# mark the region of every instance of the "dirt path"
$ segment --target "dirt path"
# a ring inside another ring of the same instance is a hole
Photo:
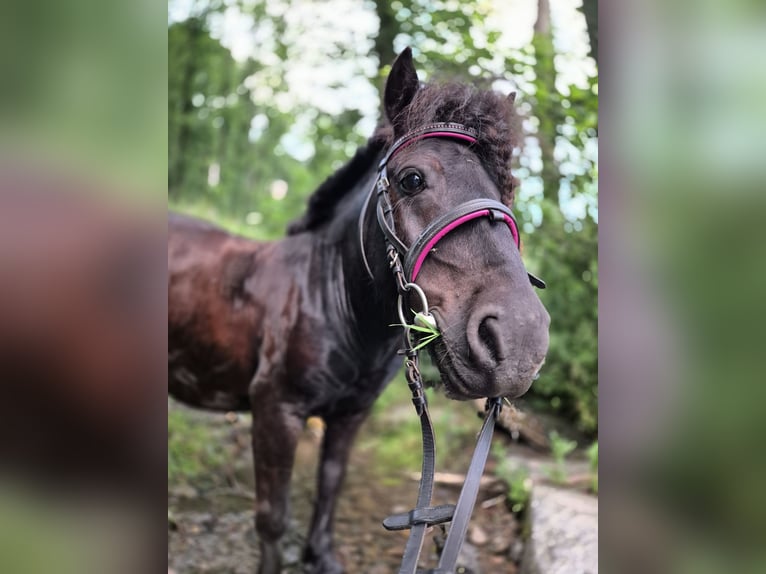
[[[197,432],[203,428],[209,440],[225,443],[226,462],[190,480],[169,481],[168,514],[168,565],[178,574],[253,574],[258,560],[257,541],[253,526],[251,457],[249,446],[249,418],[245,416],[232,417],[187,410],[172,404],[171,409],[180,410]],[[349,574],[388,574],[397,570],[408,532],[386,532],[380,524],[386,515],[411,509],[416,496],[417,484],[410,475],[419,468],[419,435],[416,418],[406,407],[389,409],[371,418],[363,428],[352,454],[347,476],[336,514],[336,550]],[[462,559],[465,572],[488,574],[516,572],[522,549],[519,537],[519,525],[506,506],[504,494],[496,488],[481,493],[471,524]],[[283,545],[286,574],[301,574],[300,557],[313,503],[314,481],[321,427],[315,424],[307,427],[299,443],[291,491],[292,518]],[[450,403],[444,406],[434,405],[432,411],[437,425],[451,429],[452,436],[444,437],[459,448],[440,453],[439,471],[464,472],[480,422],[468,405]],[[421,566],[436,567],[434,536],[439,534],[438,528],[427,536]],[[436,486],[434,504],[456,502],[458,487]],[[408,426],[406,440],[388,433],[389,426],[401,428],[403,420]]]

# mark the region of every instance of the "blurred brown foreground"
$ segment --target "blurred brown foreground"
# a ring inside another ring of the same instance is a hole
[[[150,503],[161,514],[163,505],[150,494],[163,492],[165,469],[165,432],[164,365],[166,347],[165,228],[164,205],[158,210],[127,195],[72,175],[25,164],[0,165],[0,572],[145,572],[150,530],[146,524],[161,525],[162,516],[151,518]]]

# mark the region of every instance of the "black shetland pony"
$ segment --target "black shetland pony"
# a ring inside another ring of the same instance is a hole
[[[512,205],[515,183],[509,167],[515,138],[513,100],[464,85],[419,85],[409,48],[395,61],[385,87],[384,106],[388,120],[348,164],[323,183],[310,199],[306,214],[290,226],[287,238],[273,243],[259,243],[233,236],[205,223],[178,215],[169,217],[169,392],[180,401],[208,409],[253,411],[252,439],[256,481],[256,528],[261,548],[260,574],[280,573],[279,541],[285,530],[289,486],[297,439],[308,416],[321,416],[326,424],[320,462],[316,503],[303,560],[311,573],[343,573],[332,549],[334,509],[353,439],[374,402],[400,366],[401,330],[389,326],[397,322],[397,286],[386,258],[386,239],[376,218],[375,199],[367,201],[378,178],[378,164],[385,156],[391,223],[403,245],[411,245],[428,224],[470,200],[483,199]],[[529,387],[547,352],[549,316],[530,284],[513,233],[485,218],[477,218],[443,236],[427,253],[417,278],[442,335],[428,347],[443,379],[445,393],[456,399],[522,395]],[[389,158],[385,154],[397,138],[437,122],[456,123],[476,137],[415,137]]]

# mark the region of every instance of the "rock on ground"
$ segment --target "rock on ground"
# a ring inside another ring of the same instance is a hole
[[[575,491],[538,484],[534,484],[531,494],[531,504],[528,515],[528,528],[529,534],[522,561],[521,574],[596,574],[598,570],[598,498]]]

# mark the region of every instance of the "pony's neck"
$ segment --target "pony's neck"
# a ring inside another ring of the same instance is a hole
[[[313,245],[315,272],[325,276],[323,295],[325,312],[331,315],[338,312],[339,323],[350,326],[349,337],[354,340],[376,344],[389,340],[396,331],[388,326],[395,322],[396,290],[394,280],[386,261],[384,240],[375,217],[374,203],[362,214],[365,202],[377,178],[377,166],[385,151],[385,128],[378,131],[348,164],[332,175],[317,189],[309,201],[309,208],[302,218],[291,224],[288,233],[292,235],[308,232],[308,239]],[[372,278],[366,269],[362,249],[372,272]],[[360,215],[363,216],[362,235],[360,239],[359,225]]]
[[[384,238],[375,216],[375,196],[371,197],[369,207],[362,213],[377,176],[377,161],[360,181],[351,201],[346,209],[341,210],[334,226],[341,233],[337,237],[341,255],[343,281],[352,318],[366,338],[373,334],[387,339],[396,331],[389,326],[395,322],[397,293],[393,276],[387,264]],[[363,262],[366,257],[372,276]],[[360,236],[360,216],[362,220]]]

